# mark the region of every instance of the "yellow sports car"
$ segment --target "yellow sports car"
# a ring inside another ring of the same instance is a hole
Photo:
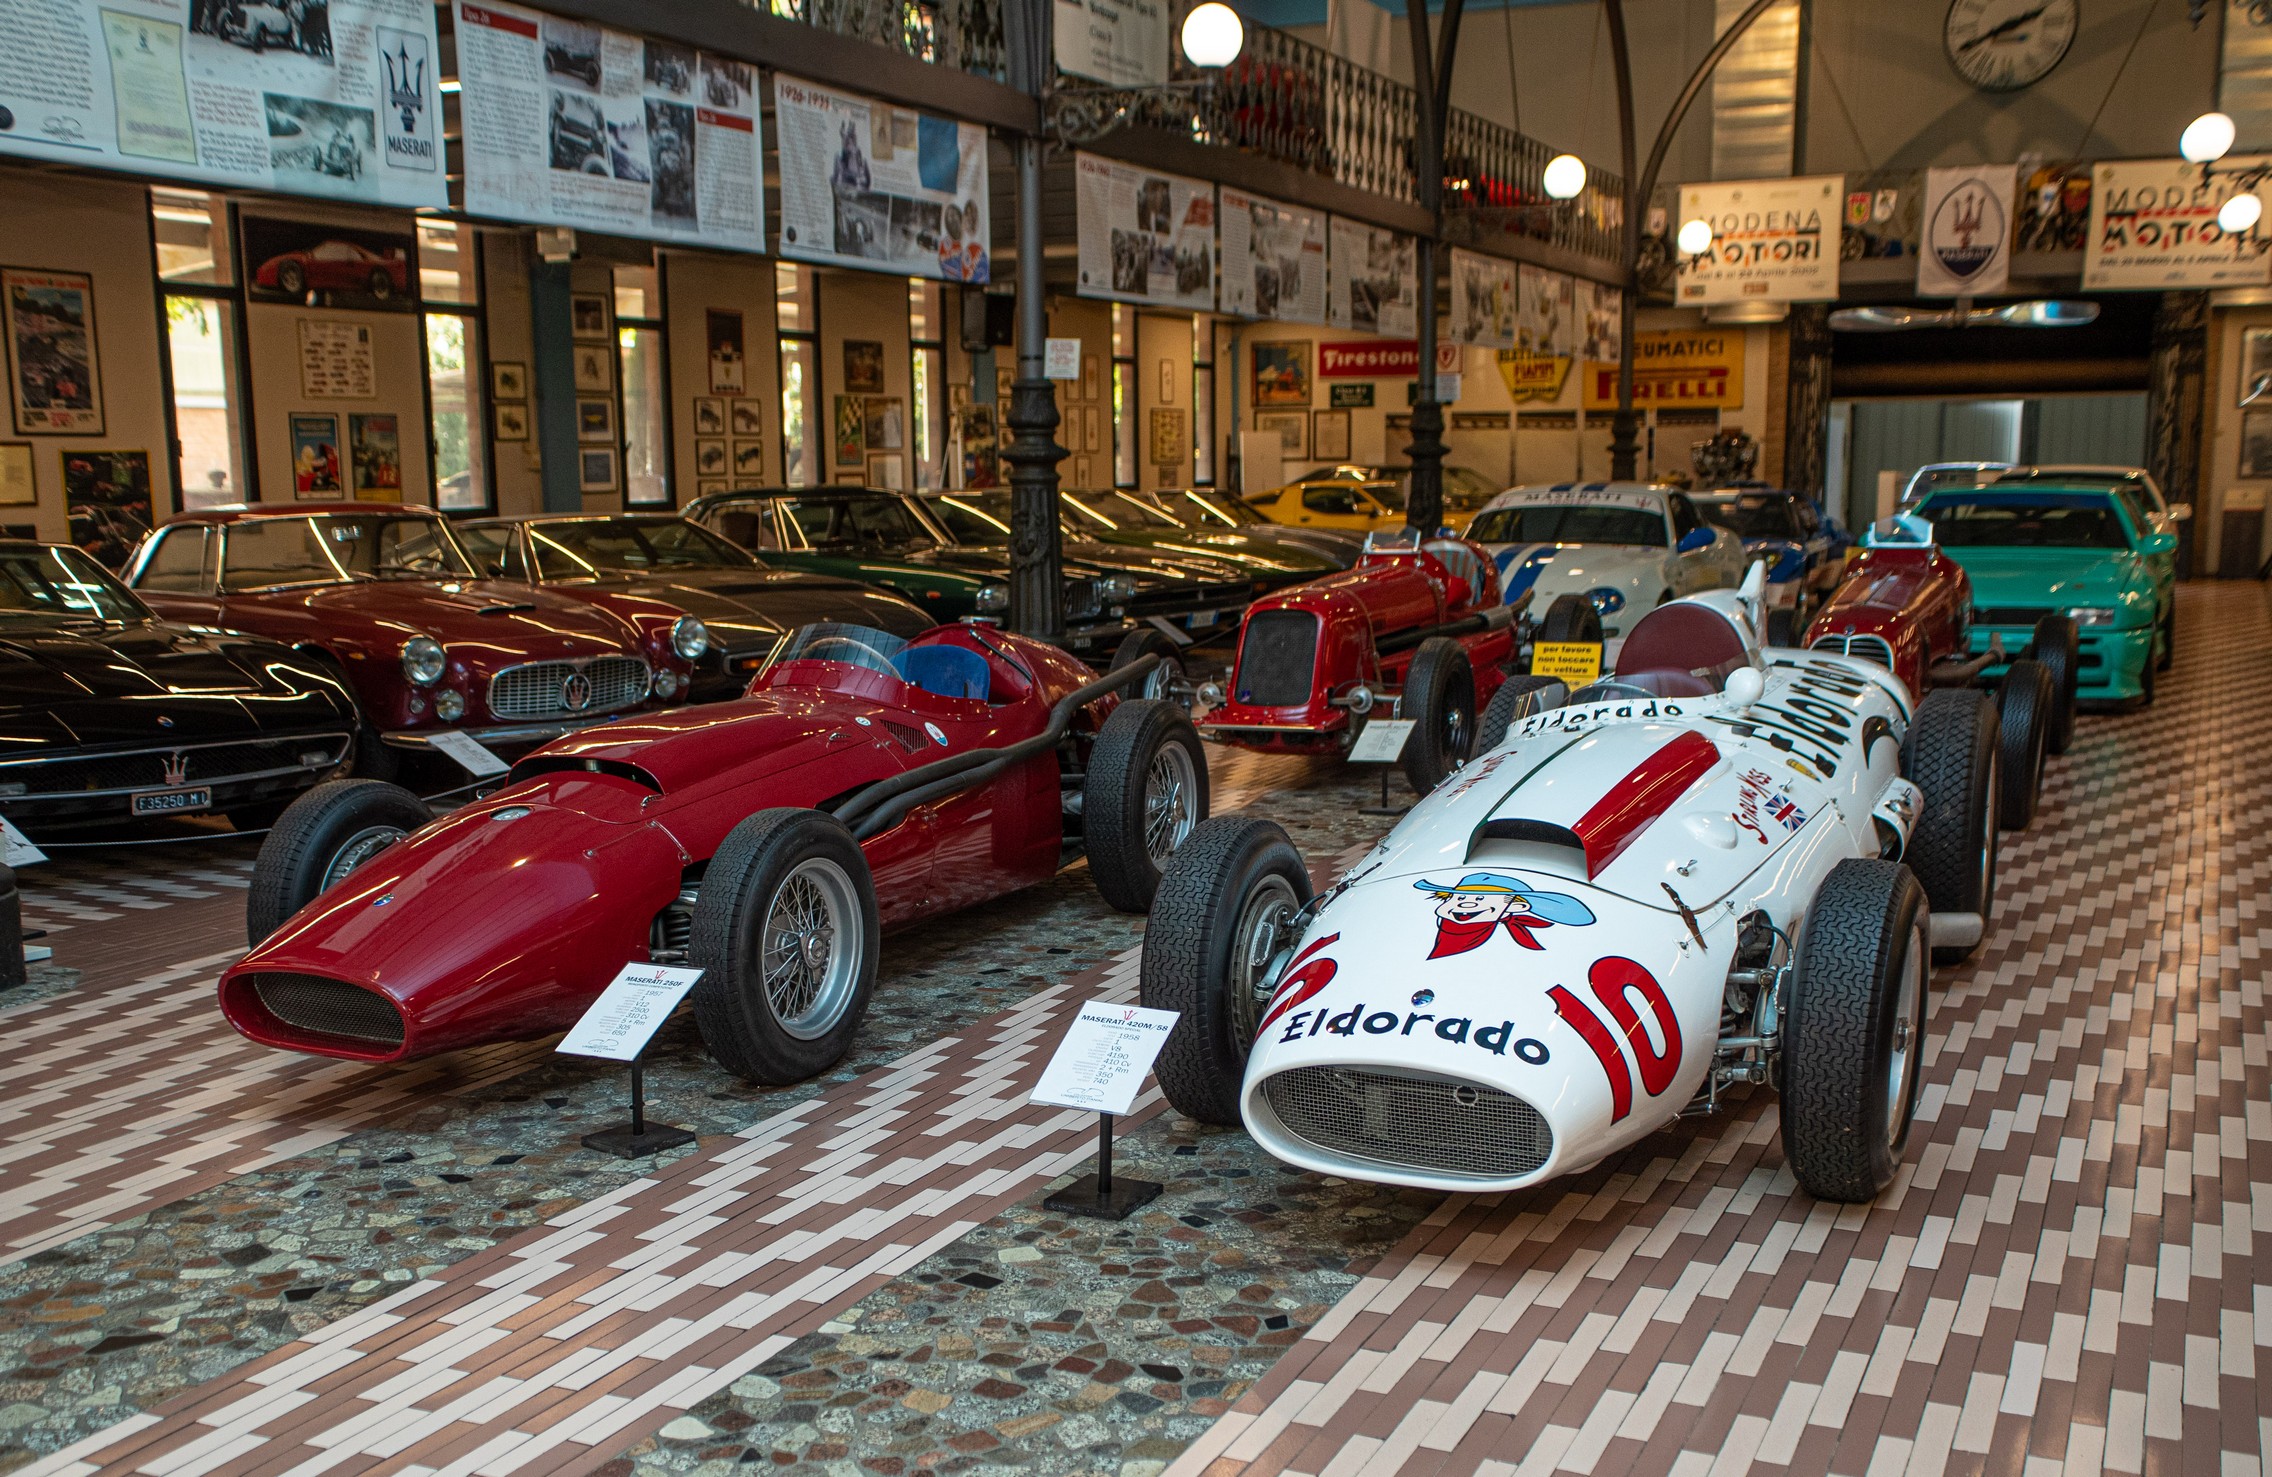
[[[1410,467],[1371,467],[1354,463],[1315,470],[1289,485],[1248,496],[1244,500],[1274,523],[1366,530],[1402,526]],[[1501,489],[1470,468],[1449,464],[1443,468],[1443,523],[1455,532],[1462,531],[1478,510]],[[1375,514],[1374,505],[1387,508],[1386,513]]]

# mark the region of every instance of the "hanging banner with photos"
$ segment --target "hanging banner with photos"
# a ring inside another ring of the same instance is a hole
[[[776,73],[774,86],[781,201],[780,254],[813,262],[973,283],[989,281],[991,244],[986,128],[873,101]]]
[[[1918,260],[1917,289],[1920,296],[1954,297],[1998,294],[2006,289],[2009,278],[2016,165],[1936,168],[1927,171]]]
[[[1206,311],[1214,308],[1215,187],[1210,183],[1167,174],[1083,153],[1075,155],[1079,295]]]
[[[1326,322],[1326,215],[1322,212],[1305,210],[1225,187],[1220,190],[1221,310],[1249,318],[1318,324]]]
[[[334,0],[326,4],[224,3],[181,4],[179,0],[107,0],[103,3],[10,6],[0,37],[0,153],[219,185],[382,205],[446,207],[435,11],[429,0]]]
[[[1695,257],[1676,250],[1678,302],[1683,306],[1749,301],[1828,301],[1837,299],[1843,175],[1685,185],[1681,188],[1679,218],[1672,229],[1701,218],[1714,230],[1711,249]]]
[[[1578,284],[1578,300],[1583,311],[1581,355],[1585,360],[1615,362],[1621,359],[1622,323],[1622,290],[1599,283],[1586,282]]]
[[[1170,27],[1167,5],[1161,0],[1054,0],[1054,53],[1059,71],[1118,87],[1154,87],[1166,83],[1169,73]]]
[[[1450,254],[1451,305],[1450,338],[1454,343],[1501,349],[1515,348],[1518,334],[1518,267],[1514,262],[1454,248]]]
[[[746,62],[505,4],[457,0],[456,22],[467,212],[475,215],[752,252],[764,251],[763,169],[756,67]]]
[[[1568,357],[1576,352],[1578,326],[1576,320],[1577,283],[1572,277],[1524,263],[1519,272],[1520,300],[1515,348],[1529,354]]]
[[[1417,332],[1416,238],[1337,217],[1330,218],[1328,324],[1337,329],[1359,331],[1393,337],[1410,337]]]
[[[2175,159],[2101,163],[2094,168],[2083,276],[2084,289],[2151,290],[2261,285],[2272,280],[2272,258],[2266,255],[2268,222],[2261,221],[2239,239],[2225,233],[2216,221],[2222,205],[2236,193],[2236,176],[2268,171],[2272,158],[2228,156],[2215,165],[2215,179],[2204,182],[2202,167]],[[2272,207],[2272,178],[2255,189],[2265,206]]]

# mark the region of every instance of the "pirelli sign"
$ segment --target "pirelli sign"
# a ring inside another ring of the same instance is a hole
[[[1680,330],[1639,333],[1635,340],[1635,405],[1643,406],[1741,409],[1744,402],[1745,330],[1739,326],[1719,329]],[[1617,403],[1617,364],[1590,360],[1585,364],[1584,403],[1586,410],[1614,409]]]

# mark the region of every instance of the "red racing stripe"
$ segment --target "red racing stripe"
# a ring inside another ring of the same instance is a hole
[[[1716,746],[1697,732],[1684,732],[1647,758],[1607,792],[1572,828],[1585,846],[1589,876],[1598,876],[1656,819],[1720,760]]]

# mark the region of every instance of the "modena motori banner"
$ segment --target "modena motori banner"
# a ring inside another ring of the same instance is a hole
[[[1636,406],[1741,409],[1744,403],[1745,331],[1741,326],[1637,333],[1634,338]],[[1586,362],[1582,401],[1586,410],[1614,409],[1618,402],[1617,386],[1618,366],[1614,363],[1591,361]]]
[[[1713,228],[1712,249],[1696,257],[1677,252],[1677,301],[1684,306],[1747,301],[1832,301],[1839,293],[1842,176],[1690,184],[1681,188],[1678,225],[1700,217]]]
[[[343,0],[298,7],[205,0],[107,0],[101,3],[11,4],[0,27],[0,153],[233,187],[409,207],[448,205],[442,147],[436,20],[431,0]]]
[[[763,251],[763,178],[756,68],[747,63],[509,5],[458,0],[455,11],[467,211],[475,215],[749,251]]]
[[[1215,185],[1082,153],[1075,156],[1078,267],[1077,288],[1079,295],[1205,311],[1214,308]]]
[[[849,94],[777,73],[774,87],[781,198],[780,251],[785,256],[826,264],[975,283],[990,280],[990,235],[986,130],[982,127]]]
[[[1303,209],[1225,187],[1219,191],[1220,305],[1224,312],[1251,318],[1317,324],[1326,322],[1326,213]]]
[[[2202,166],[2174,159],[2101,163],[2095,167],[2083,277],[2085,289],[2165,289],[2263,285],[2272,279],[2272,256],[2267,256],[2266,220],[2238,239],[2224,232],[2216,220],[2222,204],[2236,193],[2235,178],[2266,169],[2272,158],[2227,156],[2206,179]],[[2272,183],[2256,190],[2272,218]]]

